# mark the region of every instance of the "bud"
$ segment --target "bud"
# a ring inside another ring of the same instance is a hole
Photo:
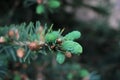
[[[5,39],[2,35],[0,38],[0,43],[5,43]]]
[[[54,49],[55,47],[55,45],[53,45],[49,48]]]
[[[63,64],[65,60],[65,55],[63,53],[59,52],[58,52],[56,56],[56,60],[59,64]]]
[[[71,58],[72,56],[73,55],[69,52],[66,52],[65,55],[66,57]]]
[[[58,38],[56,41],[56,43],[61,44],[62,43],[62,39]]]
[[[40,5],[37,5],[36,9],[36,13],[39,14],[45,13],[44,12],[45,10],[43,5],[42,4],[38,4]]]
[[[11,39],[12,38],[15,36],[15,31],[13,30],[9,30],[8,35]]]
[[[64,41],[61,45],[63,50],[71,52],[72,54],[76,54],[79,55],[83,52],[83,48],[82,47],[79,43],[72,41]]]
[[[11,29],[10,31],[9,29],[8,35],[10,38],[14,38],[15,37],[18,41],[19,37],[19,34],[17,29]]]
[[[61,4],[60,1],[55,0],[51,0],[49,1],[48,2],[48,6],[51,8],[56,8],[60,7]]]
[[[23,48],[19,48],[17,51],[17,55],[19,58],[23,58],[23,57],[25,54],[25,50]]]
[[[28,45],[30,49],[34,51],[34,50],[38,50],[40,47],[37,42],[32,42]]]
[[[73,31],[69,33],[64,36],[64,39],[73,41],[73,40],[77,39],[81,37],[81,32],[77,31]]]
[[[61,34],[57,31],[53,31],[51,32],[46,34],[45,37],[45,41],[49,43],[50,42],[55,42],[56,40],[60,35]]]

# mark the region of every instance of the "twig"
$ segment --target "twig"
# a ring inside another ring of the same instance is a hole
[[[23,46],[29,45],[31,42],[27,41],[21,42],[22,41],[16,42],[18,41],[13,41],[13,44]],[[39,41],[38,45],[42,45],[46,43],[42,41]]]

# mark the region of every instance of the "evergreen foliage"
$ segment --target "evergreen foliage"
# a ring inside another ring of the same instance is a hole
[[[26,23],[23,23],[19,25],[10,25],[10,27],[8,26],[5,28],[1,28],[1,34],[0,43],[1,51],[0,49],[1,62],[0,66],[7,66],[9,61],[14,61],[15,63],[17,62],[30,64],[32,59],[33,61],[34,59],[34,57],[41,53],[46,55],[46,51],[50,51],[47,54],[55,53],[56,55],[56,61],[60,64],[64,63],[65,59],[65,53],[66,51],[77,54],[81,53],[83,51],[79,51],[82,47],[77,43],[75,42],[69,43],[69,40],[68,42],[60,39],[62,35],[61,34],[61,30],[57,31],[53,31],[51,26],[49,29],[48,29],[41,27],[40,23],[38,20],[35,25],[35,27],[33,22],[31,22],[27,25]],[[5,78],[6,74],[7,74],[6,70],[2,69],[1,68],[1,72],[0,76]],[[70,50],[69,46],[73,46],[71,45],[75,46],[75,49],[71,50]],[[2,59],[2,55],[5,56],[7,57]],[[15,77],[15,80],[18,78],[16,77]],[[3,61],[7,61],[7,62],[3,62]],[[5,32],[7,33],[4,33]],[[5,34],[2,34],[3,33]],[[65,50],[62,50],[63,49]],[[7,55],[9,56],[6,56]],[[7,70],[7,67],[6,68]]]
[[[119,64],[120,60],[120,32],[120,28],[115,26],[110,26],[109,21],[110,17],[115,10],[119,11],[119,2],[114,5],[118,5],[117,8],[112,8],[115,6],[110,2],[118,0],[1,0],[0,3],[0,80],[58,80],[114,80],[120,80],[120,68]],[[115,14],[115,18],[119,19],[119,13]],[[18,23],[20,25],[14,25]],[[113,20],[111,23],[115,21]],[[114,16],[111,17],[114,18]]]

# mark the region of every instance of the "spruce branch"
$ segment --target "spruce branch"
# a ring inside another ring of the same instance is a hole
[[[52,55],[54,56],[53,60],[53,64],[58,64],[56,63],[62,64],[64,63],[66,58],[71,58],[73,54],[74,55],[80,55],[82,52],[82,46],[78,43],[73,40],[80,38],[81,34],[79,31],[74,31],[69,33],[64,36],[63,37],[62,32],[66,29],[60,29],[56,31],[52,29],[53,25],[53,23],[49,29],[47,25],[43,26],[42,27],[40,23],[38,20],[34,26],[34,23],[32,22],[30,22],[27,26],[26,23],[23,23],[19,25],[12,25],[0,28],[0,55],[4,55],[6,56],[8,61],[8,62],[12,60],[14,62],[26,63],[30,64],[31,62],[31,60],[35,60],[39,53],[45,54],[45,55],[49,53],[53,53]],[[1,72],[0,76],[4,75]],[[0,64],[0,65],[4,65],[5,64]],[[6,55],[6,53],[8,55],[7,57]],[[6,72],[3,71],[5,74]],[[4,52],[5,54],[3,54]],[[3,70],[0,70],[1,71]]]
[[[56,57],[56,61],[61,64],[65,61],[65,57],[71,58],[72,54],[79,55],[82,53],[82,46],[78,43],[73,40],[80,38],[81,34],[79,31],[74,31],[69,33],[64,36],[63,37],[62,33],[65,29],[60,30],[60,29],[57,31],[55,31],[52,29],[53,25],[53,23],[50,28],[46,28],[47,27],[45,24],[45,28],[40,25],[40,23],[38,20],[35,25],[35,27],[33,22],[30,22],[27,26],[26,23],[23,23],[19,25],[10,25],[10,27],[1,28],[0,31],[1,31],[0,36],[0,44],[2,44],[4,46],[13,46],[10,52],[11,52],[12,56],[17,60],[17,56],[18,58],[22,58],[20,60],[21,63],[23,58],[24,60],[24,62],[28,60],[26,59],[31,59],[32,54],[42,52],[40,51],[46,50],[44,51],[49,51],[51,53],[55,53]],[[7,47],[6,50],[8,49]],[[6,34],[3,34],[4,33]],[[44,48],[46,49],[43,49]]]

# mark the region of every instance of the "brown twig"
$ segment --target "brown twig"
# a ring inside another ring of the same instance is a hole
[[[14,41],[13,40],[13,44],[21,46],[29,45],[31,42],[27,41],[22,41],[24,42],[18,41],[20,42]],[[38,45],[44,45],[45,43],[46,42],[40,41],[39,41]]]

